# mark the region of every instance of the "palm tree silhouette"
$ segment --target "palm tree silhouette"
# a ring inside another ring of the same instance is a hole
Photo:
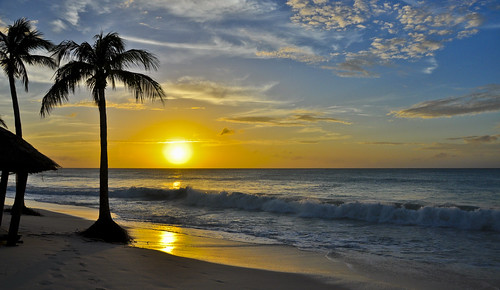
[[[41,49],[49,50],[54,46],[50,41],[43,39],[43,34],[31,26],[30,21],[24,18],[16,20],[13,25],[8,25],[6,33],[0,32],[0,65],[9,79],[10,90],[13,106],[16,135],[22,139],[22,133],[21,120],[17,93],[16,91],[15,80],[20,79],[24,85],[25,91],[28,91],[29,78],[24,64],[46,66],[56,69],[56,62],[50,57],[41,55],[31,54],[31,52]],[[9,234],[17,235],[20,219],[21,212],[27,210],[24,204],[24,195],[28,176],[28,172],[18,172],[16,176],[16,192],[15,201],[12,210],[12,217],[9,230]],[[9,172],[2,171],[2,184],[7,182]],[[0,194],[5,196],[2,185]]]
[[[124,42],[117,33],[109,33],[104,36],[102,32],[94,37],[94,45],[85,42],[78,44],[72,41],[64,41],[55,48],[54,53],[58,61],[65,59],[69,61],[57,70],[54,84],[43,98],[40,114],[46,116],[54,107],[67,101],[69,93],[74,93],[75,87],[82,83],[90,90],[94,101],[99,110],[100,122],[100,183],[99,216],[97,221],[88,229],[83,232],[84,236],[102,239],[109,242],[128,242],[130,239],[126,231],[112,220],[109,204],[108,179],[107,132],[107,124],[105,90],[109,83],[114,90],[117,81],[122,82],[129,91],[133,92],[137,101],[142,101],[146,98],[154,100],[158,98],[163,101],[165,94],[159,83],[146,75],[125,70],[131,66],[142,66],[145,70],[158,69],[159,60],[152,54],[146,51],[133,49],[125,50]]]

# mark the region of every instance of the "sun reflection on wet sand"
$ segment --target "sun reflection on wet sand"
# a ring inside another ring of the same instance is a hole
[[[161,234],[161,238],[159,242],[162,247],[161,251],[166,252],[172,255],[175,248],[175,243],[177,240],[177,234],[173,232],[166,231],[162,231]]]
[[[134,239],[134,246],[144,248],[151,249],[182,257],[190,258],[228,265],[286,272],[327,275],[349,271],[343,263],[331,261],[325,258],[324,254],[301,251],[292,247],[246,243],[205,237],[203,231],[163,225],[159,226],[145,223],[136,223],[130,222],[127,228]]]

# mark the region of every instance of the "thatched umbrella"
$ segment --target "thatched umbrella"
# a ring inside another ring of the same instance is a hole
[[[9,131],[0,127],[0,171],[36,173],[49,170],[55,170],[60,167],[59,165],[49,158],[41,153],[30,144]]]
[[[26,141],[7,130],[0,127],[0,169],[2,172],[2,176],[0,184],[0,225],[3,214],[3,210],[6,192],[8,173],[11,172],[15,172],[27,177],[27,173],[37,173],[49,170],[55,170],[60,167],[59,165],[46,156],[41,153]],[[21,209],[19,209],[19,213],[13,208],[13,216],[11,220],[11,226],[9,230],[9,236],[17,236],[17,231],[19,226],[20,214]],[[16,199],[20,193],[17,191],[22,191],[22,195],[23,197],[25,188],[16,188]]]

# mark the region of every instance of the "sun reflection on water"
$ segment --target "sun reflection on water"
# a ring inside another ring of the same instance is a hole
[[[172,188],[175,189],[180,189],[181,187],[181,182],[179,181],[175,181],[174,183],[173,181]]]

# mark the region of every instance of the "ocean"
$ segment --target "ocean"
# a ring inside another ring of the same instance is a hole
[[[500,169],[110,169],[109,178],[111,211],[123,222],[171,226],[198,230],[207,236],[254,243],[292,246],[301,250],[324,253],[327,258],[334,260],[340,259],[350,264],[366,265],[380,271],[411,272],[416,275],[446,275],[452,279],[456,277],[470,281],[473,288],[486,281],[487,288],[500,280]],[[26,198],[42,202],[98,208],[99,169],[61,169],[57,171],[29,176]],[[7,196],[14,197],[14,184],[11,177]]]

